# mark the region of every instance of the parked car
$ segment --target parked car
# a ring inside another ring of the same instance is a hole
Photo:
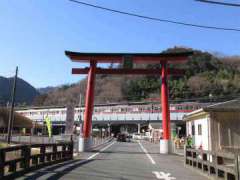
[[[122,142],[126,142],[127,140],[126,136],[127,137],[125,134],[118,134],[117,137],[117,141]]]

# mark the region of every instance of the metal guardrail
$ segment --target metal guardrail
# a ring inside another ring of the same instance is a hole
[[[66,142],[68,143],[48,144],[38,144],[24,145],[20,145],[3,148],[0,149],[0,179],[16,177],[21,175],[31,170],[39,168],[48,165],[60,162],[67,160],[73,159],[73,143],[71,142]]]
[[[188,148],[185,147],[184,160],[185,158],[185,165],[190,166],[193,168],[197,169],[202,172],[208,175],[210,178],[215,179],[235,180],[239,180],[240,179],[239,172],[240,172],[239,167],[239,155],[237,154],[220,152],[214,153],[210,151],[199,150]]]

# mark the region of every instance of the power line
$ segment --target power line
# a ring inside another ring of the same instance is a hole
[[[240,7],[240,4],[233,3],[221,2],[217,1],[205,0],[196,0],[194,1],[199,1],[200,2],[213,4],[220,5],[229,6],[236,7]]]
[[[85,2],[74,0],[68,0],[74,3],[80,4],[82,5],[91,7],[103,10],[108,11],[115,13],[122,14],[130,16],[138,17],[139,18],[146,19],[154,21],[169,23],[174,24],[185,26],[198,27],[196,28],[211,29],[218,30],[229,31],[233,31],[240,32],[240,29],[236,28],[219,27],[215,26],[211,26],[205,25],[195,24],[184,22],[172,20],[167,19],[163,19],[154,17],[146,16],[129,12],[112,9],[105,7],[92,4],[87,3]]]

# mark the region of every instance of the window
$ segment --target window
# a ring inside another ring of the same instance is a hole
[[[192,136],[196,135],[195,134],[195,127],[196,126],[192,125]]]
[[[202,125],[199,124],[198,127],[198,135],[202,135]]]

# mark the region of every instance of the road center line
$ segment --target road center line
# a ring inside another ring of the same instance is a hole
[[[87,160],[93,159],[95,157],[99,154],[101,154],[99,153],[105,150],[111,146],[115,143],[115,141],[105,147],[99,150],[99,152],[94,154],[87,158]]]
[[[141,148],[146,155],[149,159],[152,164],[156,164],[156,163],[153,158],[152,158],[148,152],[143,146],[139,140],[138,142]]]

